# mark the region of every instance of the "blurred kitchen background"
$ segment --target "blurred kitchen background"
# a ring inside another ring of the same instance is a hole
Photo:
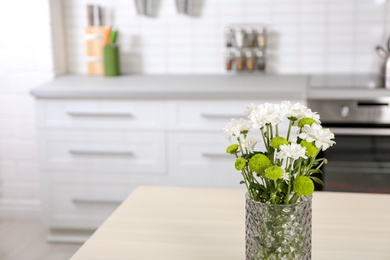
[[[228,26],[259,24],[265,25],[267,29],[267,74],[294,74],[379,73],[381,60],[375,51],[375,45],[385,46],[390,30],[390,2],[376,0],[193,0],[190,12],[186,14],[178,13],[174,0],[154,0],[152,16],[138,15],[134,0],[104,0],[96,1],[74,0],[14,0],[3,2],[0,12],[0,216],[39,216],[41,212],[40,185],[37,157],[37,144],[34,117],[34,100],[30,93],[31,89],[64,73],[87,74],[84,31],[87,24],[86,5],[90,3],[101,5],[104,24],[114,26],[119,30],[118,42],[121,48],[121,69],[123,74],[230,74],[225,65],[226,42],[224,32]]]

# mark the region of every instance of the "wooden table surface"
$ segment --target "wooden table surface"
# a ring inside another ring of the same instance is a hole
[[[235,189],[219,189],[143,186],[136,189],[117,209],[76,253],[70,260],[131,260],[236,260],[245,259],[245,190]],[[325,192],[316,192],[313,196],[313,211],[312,260],[390,260],[390,195]]]

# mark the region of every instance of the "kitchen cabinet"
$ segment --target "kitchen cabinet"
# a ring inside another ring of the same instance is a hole
[[[228,143],[223,134],[223,129],[231,118],[242,116],[245,105],[249,103],[278,102],[285,100],[306,103],[306,78],[302,76],[241,76],[237,77],[221,76],[127,76],[111,79],[69,75],[57,79],[32,91],[36,99],[36,112],[40,167],[42,179],[43,211],[48,233],[48,241],[84,241],[109,215],[132,190],[139,185],[194,186],[203,187],[239,187],[240,175],[233,168],[234,159],[224,153]]]

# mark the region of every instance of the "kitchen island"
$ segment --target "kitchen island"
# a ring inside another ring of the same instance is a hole
[[[221,259],[228,260],[245,259],[245,189],[229,189],[144,186],[140,186],[129,196],[83,245],[70,260],[130,259],[209,260]],[[316,192],[313,197],[313,210],[312,259],[319,260],[349,260],[365,260],[369,259],[386,260],[390,259],[390,195],[325,192]]]

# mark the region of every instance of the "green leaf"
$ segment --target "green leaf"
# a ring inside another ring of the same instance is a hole
[[[259,191],[264,191],[266,190],[264,186],[258,183],[252,182],[251,182],[249,186],[250,189],[253,189]]]
[[[316,177],[310,176],[311,179],[318,184],[323,185],[324,185],[321,179],[320,179]]]
[[[315,174],[316,173],[323,174],[322,170],[320,169],[312,169],[309,171],[309,175]]]
[[[262,191],[262,196],[260,197],[264,198],[265,201],[269,201],[270,200],[270,196],[269,192],[265,191],[263,193]]]
[[[242,180],[238,183],[241,184],[245,184],[245,181]]]
[[[288,188],[288,185],[283,181],[281,182],[279,182],[277,189],[278,192],[285,195]]]

